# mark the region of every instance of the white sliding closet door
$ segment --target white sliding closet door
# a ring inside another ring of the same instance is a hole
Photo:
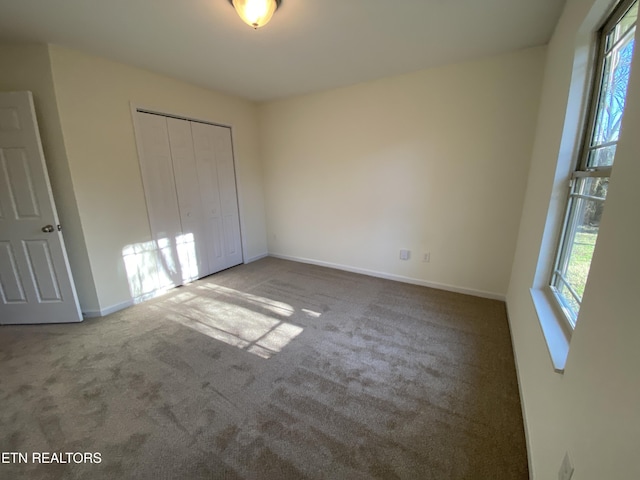
[[[223,127],[153,114],[136,112],[141,169],[153,241],[160,287],[182,284],[242,263],[242,252],[235,172],[230,128]]]
[[[204,212],[204,221],[208,243],[213,247],[209,249],[209,262],[213,272],[219,271],[242,263],[241,239],[237,198],[236,182],[230,129],[203,123],[191,122],[195,154],[201,195]]]
[[[182,227],[180,221],[166,117],[138,112],[138,140],[140,144],[140,163],[152,237],[154,245],[152,249],[156,262],[158,280],[154,283],[158,288],[179,285],[183,284],[182,268],[178,261],[177,246],[177,240],[182,236]]]
[[[191,122],[181,119],[167,118],[168,131],[175,181],[182,233],[177,242],[177,249],[184,280],[190,281],[212,273],[209,263],[207,249],[207,241],[204,228],[202,204],[195,159],[191,129]]]

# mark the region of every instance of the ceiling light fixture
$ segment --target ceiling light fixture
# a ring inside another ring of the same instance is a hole
[[[229,0],[242,20],[255,29],[259,28],[267,24],[270,20],[274,13],[281,4],[281,0]]]

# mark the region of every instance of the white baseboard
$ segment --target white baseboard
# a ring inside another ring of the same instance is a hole
[[[168,287],[166,288],[162,288],[156,291],[148,293],[139,297],[132,299],[97,310],[83,310],[82,314],[84,318],[96,318],[105,316],[116,312],[123,309],[156,297],[165,293],[175,287]],[[250,263],[267,257],[269,253],[265,253],[246,259],[244,263]]]
[[[414,278],[356,267],[306,258],[279,254],[274,253],[270,253],[269,256],[276,258],[327,267],[350,272],[406,283],[458,293],[496,300],[505,301],[507,295],[496,293],[473,289],[435,282],[432,282]]]
[[[419,279],[346,265],[306,258],[272,253],[265,253],[246,259],[243,263],[250,263],[270,256],[276,258],[321,266],[400,282],[432,288],[496,300],[505,301],[507,296],[501,294],[440,283],[427,281]],[[99,310],[86,310],[82,312],[84,318],[93,318],[105,316],[162,294],[168,289],[162,289],[135,299],[131,299]]]
[[[134,299],[129,299],[129,300],[98,310],[87,310],[82,312],[84,318],[93,318],[102,317],[131,306],[138,302],[134,301]]]
[[[99,310],[90,310],[82,312],[84,318],[93,318],[102,317],[145,301],[159,296],[174,288],[175,287],[166,287],[125,301]]]
[[[511,317],[509,313],[509,304],[505,300],[506,306],[506,311],[509,328],[510,336],[516,371],[517,380],[519,392],[521,409],[524,427],[526,448],[529,472],[529,479],[533,480],[533,464],[531,454],[531,448],[530,431],[527,416],[527,410],[525,404],[525,398],[523,393],[522,378],[520,370],[520,364],[518,361],[518,350],[517,352],[514,336],[514,331],[511,320]]]
[[[269,255],[268,253],[264,253],[245,259],[244,262],[246,264],[268,257]]]

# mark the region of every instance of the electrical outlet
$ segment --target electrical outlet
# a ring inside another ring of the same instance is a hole
[[[425,263],[429,263],[430,261],[430,252],[426,252],[425,254],[424,252],[423,261]]]
[[[401,249],[400,252],[400,259],[403,260],[409,260],[410,256],[410,251],[405,249]]]
[[[566,452],[561,465],[558,475],[558,480],[570,480],[572,477],[574,471],[574,467],[571,463],[568,452]]]

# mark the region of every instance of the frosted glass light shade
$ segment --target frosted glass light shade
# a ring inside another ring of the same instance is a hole
[[[275,0],[232,0],[232,4],[236,11],[243,21],[255,29],[259,28],[265,25],[270,21],[280,2]]]

